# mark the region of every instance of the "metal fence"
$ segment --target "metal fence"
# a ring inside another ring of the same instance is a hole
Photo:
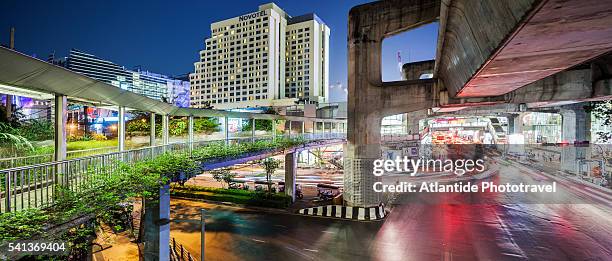
[[[54,155],[52,154],[39,154],[41,155],[23,156],[18,157],[4,158],[0,159],[0,169],[4,169],[43,163],[49,162],[53,161]],[[109,153],[118,151],[118,146],[113,146],[111,147],[105,147],[89,149],[82,150],[68,151],[67,154],[67,159],[77,158],[92,155]]]
[[[224,142],[224,140],[212,140],[189,143],[176,143],[142,148],[118,152],[113,152],[58,161],[41,163],[0,170],[0,212],[17,211],[30,208],[44,208],[53,203],[56,192],[56,184],[62,185],[71,191],[78,192],[83,190],[96,183],[96,180],[111,174],[117,170],[121,164],[129,164],[153,158],[166,152],[189,153],[194,149],[206,146],[212,143]],[[291,135],[291,139],[302,137],[306,140],[342,139],[346,136],[342,133],[318,133],[314,134]],[[251,142],[253,137],[229,139],[228,143],[233,144]],[[256,137],[255,140],[268,140],[273,137]],[[288,134],[277,138],[289,137]]]
[[[170,261],[196,261],[197,259],[193,257],[189,251],[185,249],[183,245],[179,243],[175,242],[177,241],[173,237],[170,243]]]

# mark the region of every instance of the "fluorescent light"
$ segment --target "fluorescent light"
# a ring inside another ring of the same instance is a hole
[[[0,83],[0,93],[12,95],[32,98],[42,100],[46,100],[53,99],[54,95],[46,93],[31,90],[19,87],[13,86],[8,85]]]

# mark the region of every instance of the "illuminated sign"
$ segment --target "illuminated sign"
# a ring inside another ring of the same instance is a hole
[[[257,12],[245,15],[240,16],[239,19],[240,22],[248,20],[259,17],[265,16],[265,11],[261,11]]]

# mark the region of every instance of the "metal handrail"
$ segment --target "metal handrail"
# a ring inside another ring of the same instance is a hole
[[[143,160],[153,158],[169,151],[190,153],[194,149],[202,147],[212,143],[222,142],[226,139],[192,142],[194,143],[174,143],[163,145],[159,145],[123,151],[94,155],[71,159],[41,163],[0,170],[0,178],[3,182],[0,186],[0,213],[20,210],[29,208],[46,207],[53,203],[56,188],[55,184],[63,184],[73,191],[82,191],[89,184],[98,177],[112,173],[123,163],[129,164]],[[295,138],[302,137],[308,140],[316,140],[339,139],[345,138],[344,133],[317,133],[311,134],[276,135],[277,138],[289,137]],[[271,138],[254,137],[246,137],[232,140],[235,142],[252,142],[253,138],[257,141]]]
[[[49,162],[53,160],[53,154],[40,154],[38,155],[22,156],[7,158],[0,159],[0,169],[4,168],[9,168],[16,167],[19,165],[23,166],[30,165],[26,163],[34,161],[38,163]],[[119,149],[115,146],[108,147],[104,147],[88,149],[81,150],[67,151],[67,158],[74,157],[76,155],[83,154],[91,152],[102,151],[106,152],[115,150]],[[10,162],[9,166],[5,167],[7,162]],[[15,162],[20,162],[16,164]],[[26,164],[19,164],[24,163]]]

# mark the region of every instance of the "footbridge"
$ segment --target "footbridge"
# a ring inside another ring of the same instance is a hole
[[[122,163],[131,163],[151,158],[166,152],[190,153],[194,150],[214,142],[229,144],[245,142],[255,142],[262,139],[297,138],[304,140],[305,144],[284,150],[264,151],[231,159],[226,159],[203,165],[204,169],[221,167],[280,154],[285,154],[289,165],[288,177],[294,179],[295,169],[297,165],[295,153],[301,150],[319,146],[326,146],[345,142],[346,121],[341,119],[291,116],[228,111],[209,109],[181,108],[128,91],[90,78],[0,46],[0,93],[43,99],[53,99],[54,133],[54,153],[33,161],[23,160],[1,160],[0,164],[4,169],[0,170],[2,185],[0,211],[14,211],[35,207],[43,207],[53,203],[55,184],[62,182],[69,185],[70,189],[78,190],[80,185],[90,181],[91,175],[106,171],[112,171]],[[106,151],[87,156],[75,156],[68,158],[67,145],[67,107],[69,103],[105,108],[118,111],[118,147],[110,151]],[[129,110],[151,114],[150,138],[150,146],[130,150],[126,149],[126,114]],[[194,121],[196,117],[222,118],[223,139],[196,141],[194,137]],[[170,117],[183,117],[188,119],[188,134],[185,141],[170,143],[169,121]],[[251,136],[246,137],[230,137],[228,121],[231,117],[252,120]],[[255,123],[263,120],[272,121],[273,134],[269,136],[256,135]],[[156,142],[155,127],[155,115],[162,116],[161,142]],[[276,125],[278,120],[283,121],[289,126],[282,135],[277,134]],[[291,128],[301,123],[301,131],[297,128]],[[305,124],[312,124],[313,128],[305,128]],[[289,188],[287,193],[294,193]]]

